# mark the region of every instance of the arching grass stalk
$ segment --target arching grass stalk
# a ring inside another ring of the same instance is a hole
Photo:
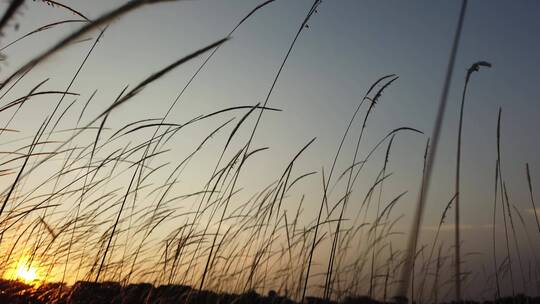
[[[495,299],[499,298],[501,297],[498,270],[498,266],[496,254],[496,225],[495,227],[496,222],[497,206],[498,188],[499,166],[499,160],[497,158],[495,168],[495,173],[494,196],[493,210],[492,229],[492,246],[494,273],[495,277],[496,289]]]
[[[416,209],[407,245],[407,249],[400,280],[395,298],[398,301],[405,301],[408,289],[409,289],[410,277],[413,270],[413,260],[415,255],[426,198],[429,188],[434,160],[436,155],[442,123],[447,101],[448,93],[450,86],[456,57],[464,21],[467,4],[467,0],[463,0],[461,6],[459,18],[449,59],[446,72],[445,79],[433,130],[432,137],[432,145],[428,155],[428,160],[426,166],[426,174],[421,183]]]
[[[0,35],[3,31],[3,27],[7,25],[8,21],[13,17],[24,2],[24,0],[12,0],[9,6],[0,20]]]
[[[512,215],[511,205],[509,201],[509,196],[507,190],[506,184],[504,182],[503,184],[503,188],[502,189],[504,193],[504,198],[508,212],[508,216],[510,224],[510,226],[512,230],[513,238],[519,265],[520,269],[520,274],[522,281],[522,291],[525,292],[526,290],[525,269],[524,271],[521,255],[521,253],[517,237],[517,235]]]
[[[77,10],[64,4],[60,3],[56,1],[50,0],[39,0],[44,3],[45,3],[50,6],[55,7],[59,7],[65,10],[82,18],[86,21],[91,22],[91,20],[84,15],[84,14]]]
[[[507,255],[506,259],[508,266],[508,271],[510,275],[511,286],[512,290],[512,295],[515,296],[515,289],[513,277],[512,261],[511,257],[510,244],[508,230],[508,226],[506,218],[506,209],[504,197],[503,180],[502,166],[501,153],[501,147],[500,143],[501,139],[501,122],[502,110],[503,109],[499,108],[497,124],[497,154],[498,176],[498,186],[501,198],[501,202],[503,219],[505,234],[506,247]]]
[[[460,239],[460,180],[461,158],[461,153],[462,131],[464,107],[465,103],[465,98],[471,74],[474,72],[479,71],[480,67],[491,67],[490,63],[483,61],[478,61],[471,65],[467,71],[465,79],[465,83],[463,89],[460,110],[457,145],[457,160],[456,165],[455,188],[455,261],[455,300],[459,302],[461,301],[461,282],[460,278],[461,274]]]
[[[537,211],[534,199],[532,185],[530,172],[528,163],[526,163],[526,172],[528,184],[529,191],[531,203],[532,205],[532,210],[534,214],[537,226],[539,232],[540,234],[540,223],[538,217]]]

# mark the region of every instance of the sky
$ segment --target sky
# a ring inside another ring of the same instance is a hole
[[[393,129],[405,126],[422,130],[424,134],[405,132],[396,136],[389,164],[392,175],[385,187],[385,201],[405,190],[409,191],[394,213],[406,215],[399,228],[408,231],[420,180],[425,142],[431,133],[460,6],[460,1],[393,1],[325,0],[302,32],[269,100],[269,106],[283,111],[264,114],[253,147],[270,147],[250,164],[240,183],[248,189],[259,189],[273,180],[286,166],[289,160],[313,137],[317,139],[300,158],[295,173],[329,170],[339,141],[356,106],[372,83],[383,75],[396,74],[400,78],[385,91],[370,118],[361,151],[365,155],[378,140]],[[496,151],[497,112],[502,107],[502,165],[510,197],[532,230],[534,226],[525,174],[525,162],[530,165],[534,189],[540,189],[540,144],[537,140],[540,127],[540,92],[536,86],[540,81],[539,1],[469,1],[449,97],[424,220],[424,235],[431,236],[445,206],[453,194],[457,126],[460,96],[467,67],[482,59],[494,66],[472,74],[464,115],[462,153],[462,215],[464,250],[468,252],[485,252],[490,242]],[[98,87],[98,97],[88,110],[90,118],[109,105],[125,85],[132,87],[151,73],[185,55],[225,36],[258,2],[253,0],[195,0],[171,2],[148,6],[129,14],[110,25],[72,88],[85,99]],[[235,105],[251,105],[263,101],[288,47],[312,2],[308,0],[278,0],[253,15],[223,46],[186,92],[166,121],[176,123],[184,122],[196,115]],[[136,98],[111,115],[110,129],[138,119],[160,117],[200,63],[200,59],[180,67],[146,89]],[[93,41],[82,41],[70,46],[38,67],[21,87],[21,92],[48,77],[47,88],[65,87]],[[61,26],[28,38],[6,49],[7,61],[0,72],[5,75],[80,25]],[[61,9],[37,1],[27,3],[17,21],[20,25],[17,31],[9,28],[0,42],[4,44],[43,24],[75,16]],[[170,144],[171,152],[165,156],[173,160],[200,141],[211,129],[231,116],[225,116],[200,128],[190,130]],[[22,108],[20,115],[25,120],[14,126],[24,131],[36,130],[53,103],[41,98],[35,107]],[[206,178],[216,151],[206,151],[197,161],[198,167],[190,168],[190,179],[183,182],[180,193],[194,191],[199,187],[197,181]],[[298,186],[298,193],[305,193],[311,203],[304,206],[307,218],[316,216],[321,195],[321,178],[318,174]],[[126,1],[77,1],[64,2],[93,19]],[[364,193],[382,166],[384,151],[379,152],[360,178],[358,193]],[[338,164],[342,170],[350,164],[354,145],[351,138]],[[451,229],[444,229],[442,238],[451,242]],[[490,258],[483,256],[477,259],[487,264]],[[453,216],[448,216],[447,224],[452,224]]]

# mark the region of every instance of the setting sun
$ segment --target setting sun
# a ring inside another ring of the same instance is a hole
[[[26,283],[31,283],[37,280],[37,278],[38,278],[36,269],[33,267],[29,267],[22,265],[17,270],[16,274],[16,278]]]
[[[31,261],[27,256],[23,256],[6,271],[4,277],[11,280],[17,280],[29,285],[40,285],[43,280],[40,269],[36,266],[40,264],[36,260]]]

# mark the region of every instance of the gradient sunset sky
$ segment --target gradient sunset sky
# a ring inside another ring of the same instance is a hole
[[[398,227],[407,234],[420,181],[425,142],[431,133],[461,1],[395,1],[325,0],[300,36],[269,101],[269,105],[284,111],[264,113],[252,147],[269,147],[269,151],[261,152],[242,175],[240,183],[250,194],[271,182],[282,172],[290,159],[312,138],[318,138],[303,155],[295,168],[296,175],[311,171],[329,170],[337,145],[357,104],[373,82],[386,74],[396,74],[400,78],[385,91],[368,122],[366,137],[360,148],[364,156],[378,140],[393,129],[406,126],[422,130],[424,135],[407,132],[396,135],[388,170],[393,174],[385,184],[385,203],[403,191],[409,191],[393,212],[405,215]],[[476,0],[469,3],[453,79],[424,220],[423,240],[430,241],[445,206],[453,194],[458,108],[466,70],[474,61],[485,60],[494,66],[472,75],[465,109],[462,153],[462,215],[464,251],[483,253],[466,259],[464,268],[482,271],[475,262],[491,263],[490,243],[496,151],[497,110],[502,106],[502,166],[511,201],[521,213],[540,251],[529,200],[524,164],[529,163],[535,191],[540,194],[540,87],[540,1]],[[98,88],[98,97],[88,110],[88,120],[109,105],[126,84],[132,87],[147,76],[177,59],[225,36],[241,18],[260,2],[252,0],[192,0],[152,5],[134,12],[110,25],[72,89],[84,100]],[[186,92],[166,121],[180,124],[197,115],[231,106],[256,104],[263,101],[288,47],[311,4],[312,0],[278,0],[253,15],[223,46]],[[112,130],[137,119],[161,117],[179,91],[202,61],[204,56],[177,69],[111,114],[108,125]],[[48,88],[65,88],[94,39],[74,44],[38,67],[21,87],[21,93],[49,76]],[[7,61],[1,71],[4,75],[79,26],[64,25],[19,42],[5,50]],[[65,11],[29,1],[23,11],[18,30],[8,29],[1,41],[5,44],[44,24],[74,16]],[[189,131],[170,143],[165,158],[172,161],[191,151],[212,128],[232,117],[240,118],[242,114],[234,113]],[[199,156],[196,165],[188,169],[179,193],[195,192],[205,180],[221,146],[220,141]],[[33,107],[22,108],[14,127],[28,132],[35,131],[54,102],[42,99]],[[318,173],[297,186],[297,197],[306,194],[305,217],[311,219],[316,216],[321,196],[321,178]],[[384,159],[384,146],[361,174],[351,211],[375,179]],[[68,4],[93,19],[127,1],[73,0]],[[350,165],[356,136],[362,123],[358,122],[339,162],[340,171]],[[452,242],[451,215],[440,237],[446,242]],[[87,38],[95,38],[98,33],[94,32]]]

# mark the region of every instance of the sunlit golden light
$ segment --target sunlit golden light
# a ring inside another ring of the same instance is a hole
[[[37,275],[37,270],[33,267],[22,266],[17,269],[16,274],[17,279],[21,280],[26,283],[28,284],[33,282],[37,280],[38,276]]]
[[[33,285],[40,285],[42,280],[42,276],[40,274],[40,269],[35,265],[37,265],[36,261],[33,261],[25,256],[22,256],[5,274],[6,279],[12,279],[20,281],[26,284]]]

